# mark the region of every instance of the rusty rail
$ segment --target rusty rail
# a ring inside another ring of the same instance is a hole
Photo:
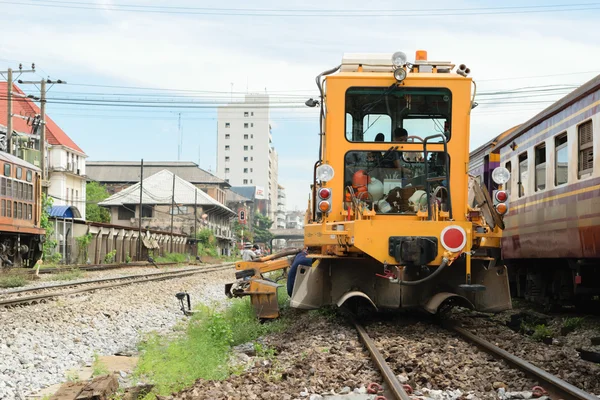
[[[373,360],[377,366],[394,397],[397,400],[411,400],[410,396],[408,395],[392,370],[386,362],[382,355],[376,347],[374,342],[368,335],[365,329],[355,321],[352,322],[357,330],[362,341],[368,350]]]
[[[497,356],[520,369],[537,380],[544,385],[544,389],[549,393],[550,397],[554,399],[573,400],[598,400],[598,397],[592,395],[557,377],[510,353],[475,335],[464,328],[448,323],[445,327],[455,332],[464,338],[472,342],[487,352]]]

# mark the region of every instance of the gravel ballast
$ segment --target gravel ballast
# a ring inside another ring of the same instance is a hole
[[[94,354],[105,355],[134,350],[145,332],[169,333],[172,327],[184,318],[174,293],[186,290],[191,296],[193,302],[208,304],[225,300],[223,285],[233,279],[234,268],[229,270],[212,272],[169,280],[137,284],[61,298],[42,304],[0,310],[0,399],[24,398],[25,394],[32,394],[47,386],[65,381],[65,371],[91,362]]]

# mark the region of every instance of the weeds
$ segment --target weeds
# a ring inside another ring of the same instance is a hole
[[[67,372],[66,377],[67,381],[72,382],[79,382],[80,378],[78,372],[74,371],[69,371],[71,372]]]
[[[562,327],[566,330],[570,332],[571,332],[581,327],[584,321],[584,317],[573,317],[569,318],[566,318],[564,322]]]
[[[165,253],[164,256],[158,257],[155,260],[156,263],[168,263],[172,262],[179,263],[183,263],[188,262],[188,256],[187,254],[177,253]]]
[[[24,276],[14,275],[7,275],[5,276],[0,276],[0,288],[12,288],[24,286],[27,282],[27,281]]]
[[[135,375],[139,378],[155,384],[154,394],[167,395],[174,391],[178,391],[192,384],[197,378],[223,380],[232,372],[228,365],[232,346],[252,341],[266,334],[283,331],[290,321],[284,317],[278,320],[262,324],[257,319],[248,298],[231,300],[229,308],[221,312],[206,306],[199,307],[190,320],[184,334],[168,338],[152,335],[140,345],[141,355]],[[275,350],[257,344],[257,352],[274,359]],[[284,305],[288,296],[280,295],[280,303]],[[146,399],[153,398],[147,395]]]
[[[52,275],[49,280],[56,281],[66,281],[78,279],[83,277],[84,275],[83,271],[79,269],[72,269],[72,270]]]
[[[94,360],[92,366],[92,375],[93,377],[110,374],[106,366],[99,358],[98,354],[94,353],[93,358]]]
[[[531,336],[534,340],[538,341],[542,341],[549,338],[552,338],[553,334],[553,333],[550,328],[549,328],[545,325],[536,325],[534,328],[533,333]]]

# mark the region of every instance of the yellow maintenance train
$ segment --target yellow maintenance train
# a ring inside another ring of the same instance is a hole
[[[506,206],[498,203],[468,175],[470,114],[475,105],[475,85],[466,66],[428,60],[426,51],[418,51],[415,61],[409,62],[404,53],[344,55],[342,65],[318,75],[317,82],[321,97],[306,101],[307,106],[320,108],[320,142],[310,203],[305,222],[305,245],[313,262],[312,266],[300,266],[295,279],[291,307],[310,309],[353,301],[367,302],[378,309],[422,308],[434,314],[442,304],[450,301],[482,311],[500,311],[511,307],[506,268],[499,262],[502,219],[496,208]],[[246,290],[246,294],[256,293],[253,300],[260,314],[260,307],[267,304],[265,286]],[[509,172],[500,167],[495,174],[501,183]],[[253,263],[241,263],[237,269],[248,269]],[[255,278],[259,278],[261,268],[255,268]]]

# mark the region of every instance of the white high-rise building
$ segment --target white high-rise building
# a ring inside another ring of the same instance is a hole
[[[271,129],[269,121],[269,96],[265,94],[247,94],[243,102],[234,102],[218,108],[217,169],[217,175],[233,186],[256,186],[256,193],[263,193],[268,202],[267,216],[274,222],[277,209],[278,180],[278,157],[272,143]]]

